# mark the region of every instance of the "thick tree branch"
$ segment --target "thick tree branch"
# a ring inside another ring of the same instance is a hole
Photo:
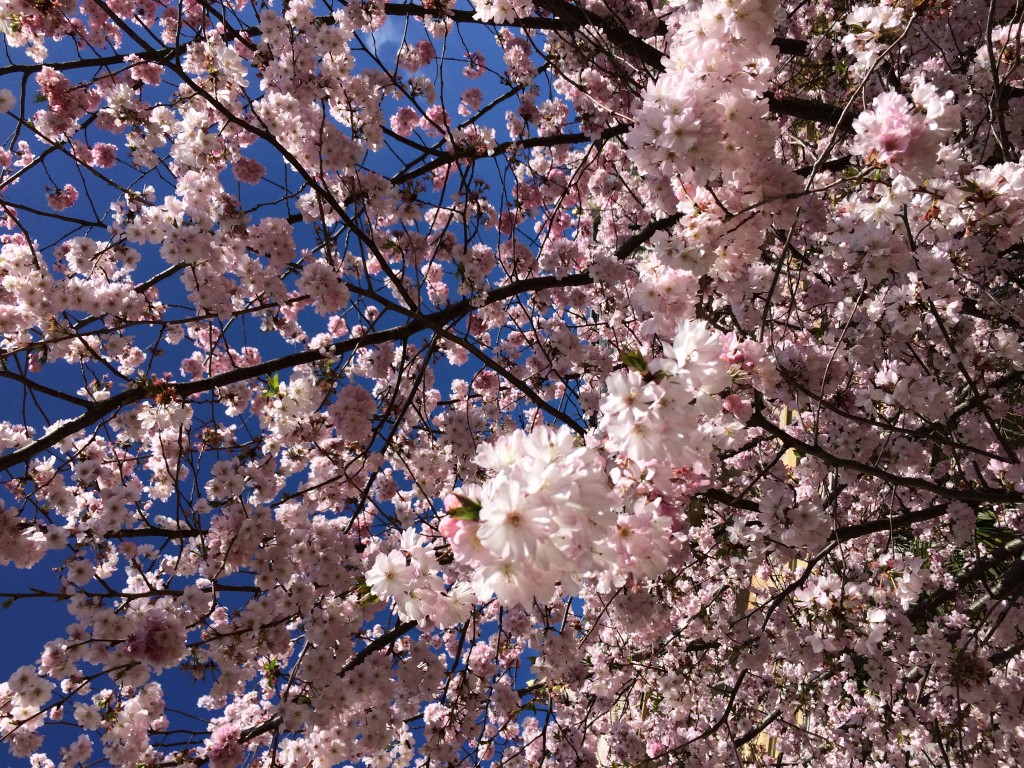
[[[1024,494],[1014,491],[979,490],[970,488],[951,488],[916,477],[896,475],[882,468],[851,459],[843,458],[830,453],[819,446],[800,441],[770,421],[760,411],[756,411],[750,421],[750,425],[761,429],[779,440],[788,448],[792,448],[821,460],[828,466],[853,469],[863,474],[880,479],[896,487],[905,487],[917,489],[943,498],[994,503],[1018,503],[1024,499]]]
[[[28,461],[54,446],[126,407],[143,401],[158,394],[184,400],[197,394],[244,381],[250,381],[284,370],[336,357],[358,349],[408,338],[418,332],[447,325],[471,313],[475,308],[473,300],[467,299],[446,308],[396,327],[337,342],[323,349],[310,349],[268,360],[256,365],[234,369],[208,378],[160,385],[157,390],[147,381],[90,406],[78,416],[53,426],[43,436],[24,446],[0,457],[0,472]],[[489,292],[482,305],[502,302],[519,294],[588,284],[593,282],[587,273],[581,273],[559,278],[552,276],[530,278],[497,288]]]

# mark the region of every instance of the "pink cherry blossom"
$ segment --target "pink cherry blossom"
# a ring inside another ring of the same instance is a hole
[[[1023,763],[1024,357],[1023,22],[1008,2],[829,3],[819,0],[569,3],[553,0],[251,3],[7,1],[0,59],[0,303],[0,549],[5,617],[34,631],[8,633],[0,692],[0,749],[30,766],[535,766],[1008,766]]]
[[[262,163],[254,159],[245,157],[241,157],[232,164],[232,171],[234,175],[239,181],[249,184],[257,184],[262,179],[266,172],[266,170]]]
[[[54,211],[62,211],[74,205],[78,198],[79,193],[75,187],[71,184],[67,184],[62,187],[51,191],[47,193],[47,203]]]

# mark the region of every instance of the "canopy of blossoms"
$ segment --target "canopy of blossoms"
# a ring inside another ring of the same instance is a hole
[[[1024,762],[1024,7],[1010,0],[422,0],[0,0],[0,593],[9,640],[0,674],[0,739],[12,765],[52,768],[420,767],[1007,766]],[[16,630],[27,621],[53,629],[41,645]]]

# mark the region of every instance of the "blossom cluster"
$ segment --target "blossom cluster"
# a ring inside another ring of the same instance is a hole
[[[957,109],[951,104],[953,93],[949,92],[942,98],[933,85],[922,80],[916,83],[909,100],[899,93],[888,91],[876,96],[869,110],[862,112],[852,123],[857,135],[853,148],[855,152],[876,160],[916,180],[924,179],[934,174],[939,156],[941,143],[959,123]]]
[[[1024,351],[1024,56],[1021,9],[1008,0],[826,2],[822,0],[493,0],[218,2],[0,0],[0,318],[0,553],[5,621],[45,623],[43,644],[14,633],[0,663],[0,747],[31,768],[408,766],[819,766],[834,768],[1018,765],[1024,762]]]
[[[456,561],[472,570],[474,590],[481,601],[495,595],[502,604],[529,606],[550,602],[557,593],[577,594],[582,579],[620,588],[629,577],[657,578],[679,548],[673,533],[673,516],[662,507],[662,496],[677,502],[690,491],[712,481],[716,448],[723,445],[722,435],[744,430],[735,413],[744,411],[740,396],[730,395],[727,406],[719,394],[732,384],[734,376],[756,364],[756,346],[747,347],[747,358],[728,357],[729,340],[699,321],[683,321],[661,357],[646,365],[631,357],[638,370],[618,371],[607,379],[595,445],[581,444],[569,427],[538,426],[528,432],[519,429],[480,447],[473,462],[489,476],[482,485],[465,485],[445,499],[447,514],[439,529],[449,539]]]

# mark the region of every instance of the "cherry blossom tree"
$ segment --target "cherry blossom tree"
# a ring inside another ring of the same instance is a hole
[[[1024,763],[1024,164],[1024,5],[1010,0],[579,0],[141,0],[0,0],[0,334],[0,556],[6,610],[53,622],[45,646],[14,645],[0,690],[0,736],[14,763],[43,768],[414,766],[1003,766]]]

